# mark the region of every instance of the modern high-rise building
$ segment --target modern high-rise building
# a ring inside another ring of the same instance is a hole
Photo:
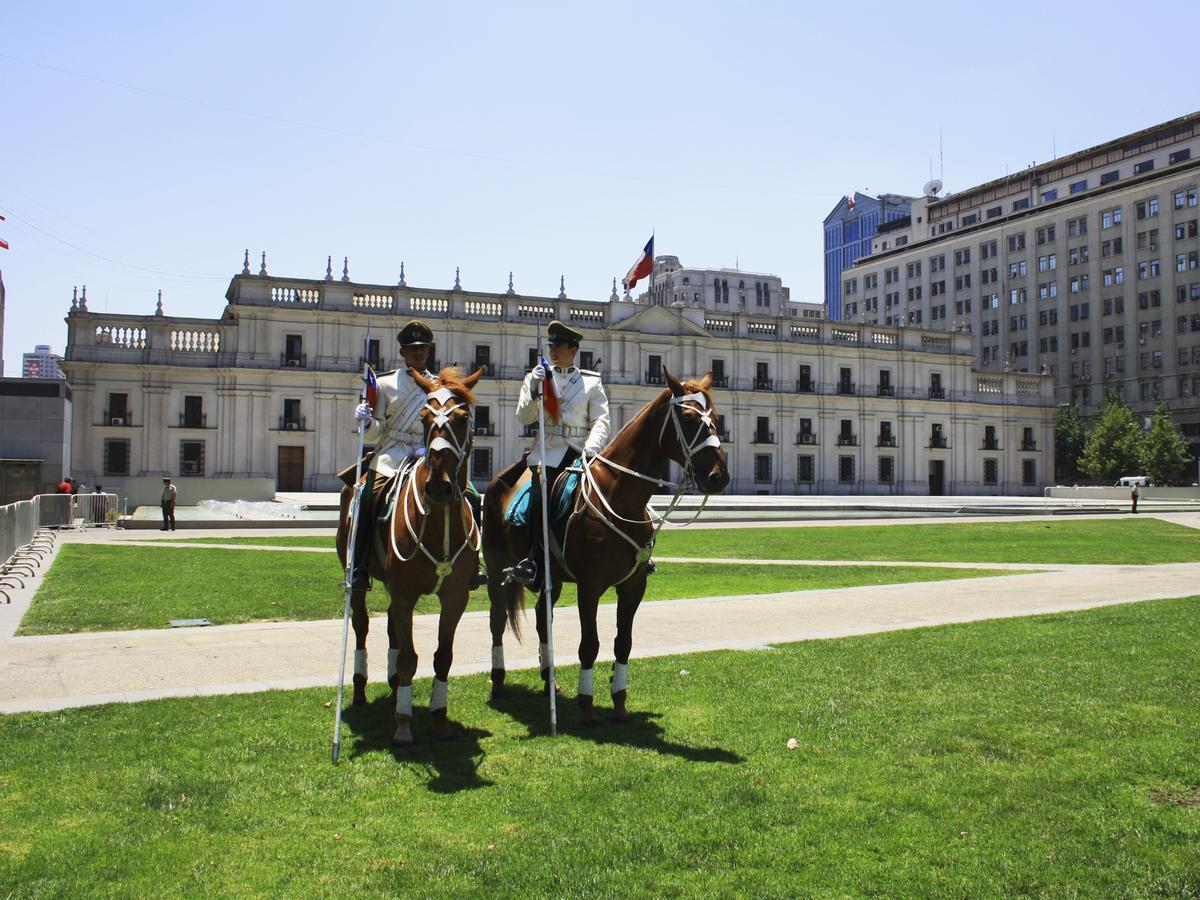
[[[845,300],[854,305],[854,298],[843,298],[842,277],[844,271],[872,252],[872,241],[881,225],[909,216],[912,197],[894,194],[883,194],[875,198],[856,191],[852,196],[844,196],[824,220],[825,276],[824,299],[827,317],[832,320],[849,319],[856,315],[847,310]]]
[[[60,357],[52,353],[50,345],[35,345],[34,352],[22,354],[22,378],[65,378],[59,364]]]
[[[1200,115],[1194,113],[954,194],[915,200],[909,217],[883,224],[873,242],[873,254],[845,273],[844,279],[869,323],[970,332],[982,371],[1044,372],[1055,378],[1057,403],[1077,405],[1082,415],[1095,416],[1108,393],[1123,398],[1142,418],[1150,415],[1159,399],[1166,401],[1195,453],[1200,451]]]

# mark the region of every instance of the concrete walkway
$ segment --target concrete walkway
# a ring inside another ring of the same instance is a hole
[[[1014,574],[987,578],[645,603],[635,623],[634,657],[643,657],[721,649],[754,649],[772,644],[966,621],[1083,609],[1119,603],[1183,596],[1200,593],[1200,563],[1153,565],[1006,565],[981,562],[978,567],[1009,570]],[[320,686],[335,686],[341,642],[341,621],[271,623],[180,629],[27,637],[9,637],[20,615],[14,604],[0,612],[0,711],[50,710],[112,702]],[[457,634],[453,675],[485,671],[490,668],[490,636],[486,612],[466,614]],[[579,630],[576,612],[568,607],[557,616],[555,632],[556,663],[575,665]],[[506,635],[508,669],[536,667],[537,646],[530,612],[523,645]],[[416,645],[422,661],[418,677],[428,677],[436,638],[436,615],[416,618]],[[385,676],[387,641],[382,619],[375,619],[368,644],[372,681]],[[615,632],[615,605],[600,607],[601,661],[611,660],[611,642]],[[1200,516],[1168,517],[1191,527],[1200,526]],[[637,665],[632,665],[633,690],[636,698]],[[564,680],[573,693],[573,673]]]

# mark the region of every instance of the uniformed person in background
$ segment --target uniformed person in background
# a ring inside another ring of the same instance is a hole
[[[607,397],[599,372],[579,369],[574,365],[583,334],[555,320],[547,326],[549,366],[538,363],[524,379],[516,411],[516,419],[524,426],[538,422],[546,381],[552,382],[552,390],[557,402],[557,418],[546,413],[544,441],[545,459],[541,455],[540,442],[535,440],[527,461],[532,475],[529,514],[530,554],[511,569],[512,577],[524,585],[536,589],[540,583],[540,571],[543,560],[540,481],[537,467],[545,464],[545,484],[551,490],[558,474],[583,454],[589,456],[596,454],[608,440],[610,423]]]

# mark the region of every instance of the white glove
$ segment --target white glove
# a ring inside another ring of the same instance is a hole
[[[361,421],[369,421],[372,417],[372,412],[371,408],[366,402],[362,402],[355,408],[354,415],[354,419]]]
[[[547,374],[545,367],[540,364],[531,369],[531,383],[535,386],[545,380]]]

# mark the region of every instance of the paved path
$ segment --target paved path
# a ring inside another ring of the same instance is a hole
[[[1083,609],[1111,604],[1190,595],[1200,591],[1200,563],[1145,566],[964,564],[1010,571],[1014,574],[988,578],[645,603],[635,624],[634,657],[643,657],[721,649],[750,649],[772,644],[974,620]],[[341,621],[279,623],[11,638],[23,604],[16,602],[0,612],[0,713],[57,709],[111,702],[321,686],[335,685],[341,641]],[[490,669],[490,637],[486,612],[467,613],[459,627],[454,675]],[[579,629],[575,611],[567,607],[556,620],[556,662],[574,665]],[[428,678],[436,637],[436,616],[418,616],[415,639],[422,663],[417,675]],[[530,616],[524,645],[506,636],[509,669],[535,668],[537,647]],[[374,620],[368,645],[372,680],[381,680],[385,672],[386,636],[381,620]],[[611,660],[611,640],[615,633],[615,605],[600,607],[602,661]],[[1200,516],[1169,518],[1196,528]],[[856,562],[812,561],[821,564],[848,565]]]

